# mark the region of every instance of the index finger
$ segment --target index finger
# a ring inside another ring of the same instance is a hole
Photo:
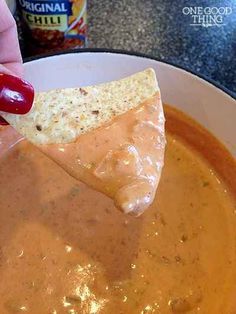
[[[0,10],[1,14],[0,21],[0,64],[7,64],[13,67],[13,69],[22,63],[22,60],[19,45],[17,33],[17,30],[15,21],[9,10],[5,1],[6,0],[0,0]]]

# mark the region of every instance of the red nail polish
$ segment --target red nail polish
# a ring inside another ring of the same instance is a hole
[[[0,116],[0,125],[8,125],[8,123],[4,118]]]
[[[0,111],[16,114],[24,114],[28,112],[31,108],[33,103],[34,95],[34,90],[31,84],[17,77],[11,75],[5,74],[0,73]]]

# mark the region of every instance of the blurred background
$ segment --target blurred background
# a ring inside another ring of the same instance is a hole
[[[80,34],[77,34],[77,41],[74,47],[79,47],[115,49],[137,52],[150,55],[162,61],[170,62],[208,77],[214,80],[230,90],[236,93],[236,0],[230,0],[187,0],[115,0],[90,0],[86,2],[87,17],[85,12],[81,13],[82,8],[86,1],[78,0],[72,0],[75,17],[70,17],[73,30],[69,29],[72,34],[76,27],[80,27]],[[15,14],[18,24],[22,53],[24,57],[38,55],[49,51],[45,47],[38,49],[29,49],[30,41],[25,35],[24,25],[22,26],[23,15],[18,5]],[[69,35],[68,44],[61,45],[57,43],[50,49],[50,53],[73,46],[72,35]],[[58,40],[58,34],[54,34]]]

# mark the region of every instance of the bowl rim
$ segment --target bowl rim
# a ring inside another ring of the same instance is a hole
[[[76,48],[72,49],[67,49],[54,52],[44,53],[39,55],[27,57],[23,58],[23,62],[26,63],[40,59],[60,55],[70,54],[77,53],[104,53],[119,54],[124,55],[135,56],[149,59],[172,66],[187,72],[209,83],[215,87],[219,89],[235,100],[236,100],[236,92],[233,91],[224,86],[213,79],[203,74],[201,74],[187,67],[178,64],[174,62],[163,60],[152,55],[134,51],[129,51],[121,49],[96,48]]]

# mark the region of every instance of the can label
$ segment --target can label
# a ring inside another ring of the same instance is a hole
[[[84,47],[86,40],[87,25],[86,6],[86,0],[18,0],[22,18],[26,27],[27,35],[31,37],[37,46],[49,48],[54,47],[63,49],[73,47]]]

